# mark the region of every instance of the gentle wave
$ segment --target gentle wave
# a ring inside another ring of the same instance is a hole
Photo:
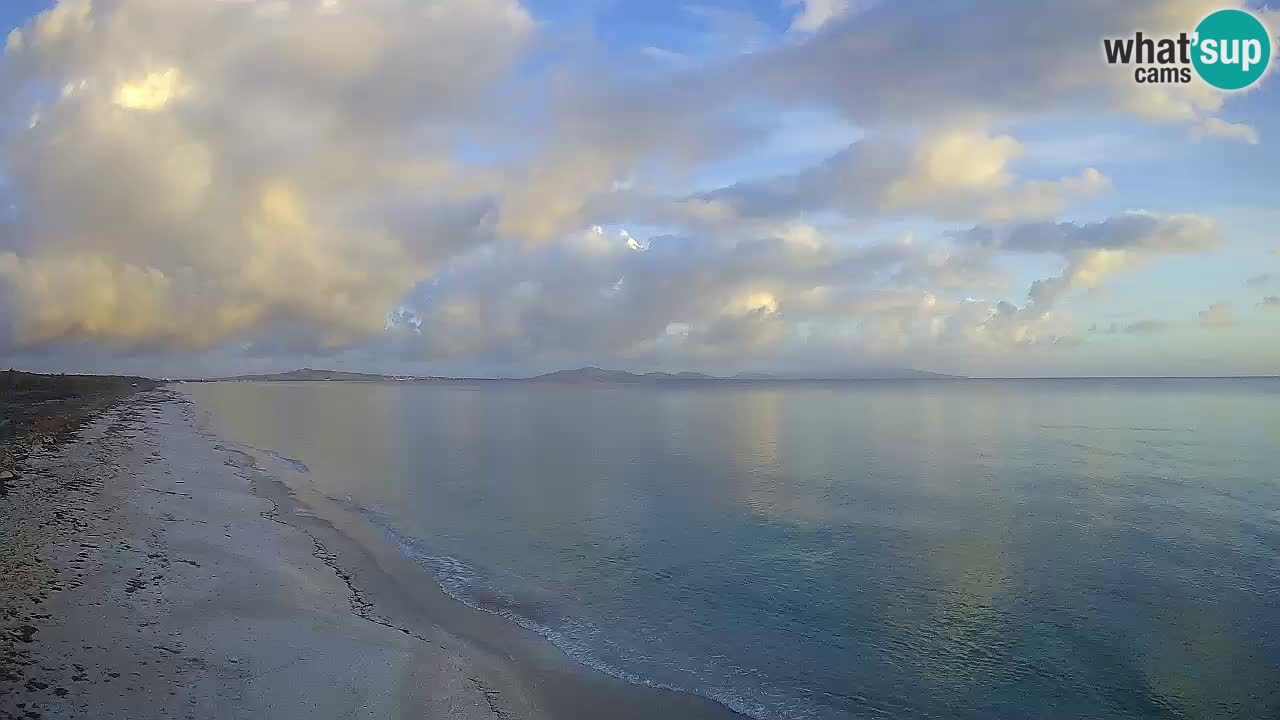
[[[274,460],[287,466],[294,471],[300,473],[310,473],[310,467],[302,461],[282,454],[272,450],[245,445],[255,451],[266,455],[270,457]]]
[[[306,473],[310,472],[309,466],[298,460],[286,457],[277,453],[271,453],[271,456],[278,461],[290,466],[296,471],[302,473]]]
[[[590,622],[567,616],[553,609],[551,603],[517,597],[494,581],[489,574],[458,558],[432,550],[424,540],[404,533],[393,525],[385,514],[358,504],[348,497],[328,499],[364,517],[396,544],[403,556],[427,570],[446,594],[467,607],[501,617],[548,640],[569,658],[584,666],[607,674],[632,684],[699,695],[755,720],[806,720],[816,714],[792,700],[783,702],[787,707],[769,707],[743,689],[683,687],[654,681],[603,658],[594,648],[609,644],[622,656],[626,651],[612,643],[602,629]],[[685,667],[684,663],[672,657],[670,667]]]
[[[721,679],[726,673],[695,667],[700,662],[671,656],[659,662],[669,668],[676,669],[699,682],[692,687],[659,682],[624,667],[630,653],[611,639],[599,626],[556,610],[554,602],[535,600],[531,593],[521,598],[506,589],[490,574],[456,557],[432,549],[426,540],[410,535],[397,528],[385,513],[360,505],[349,495],[340,498],[320,492],[325,499],[363,517],[398,547],[403,556],[425,569],[448,596],[472,609],[499,616],[546,639],[574,662],[632,684],[698,695],[754,720],[811,720],[820,713],[796,698],[768,692],[763,686],[726,687]],[[304,462],[272,450],[244,443],[230,443],[205,426],[208,416],[195,420],[223,450],[244,456],[249,466],[260,472],[274,474],[261,460],[269,458],[298,473],[310,473],[310,467]],[[605,659],[599,650],[608,647],[609,654],[622,659],[622,663]],[[653,656],[640,656],[648,662],[656,661]]]

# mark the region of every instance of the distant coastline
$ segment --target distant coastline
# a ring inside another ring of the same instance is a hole
[[[1276,379],[1279,375],[1167,376],[1060,376],[1016,377],[954,375],[909,369],[885,369],[836,373],[786,374],[746,372],[728,376],[717,376],[694,372],[659,372],[637,373],[593,367],[585,367],[571,370],[562,370],[529,377],[477,377],[398,375],[304,368],[280,373],[239,375],[223,377],[174,379],[178,382],[391,382],[453,384],[498,383],[558,384],[565,385],[624,385],[782,383],[854,382],[903,380],[946,381],[1109,381],[1211,380]]]
[[[556,371],[531,377],[503,378],[397,375],[304,368],[280,373],[239,375],[225,377],[184,379],[180,382],[307,382],[324,381],[347,382],[412,382],[416,383],[493,382],[567,384],[629,384],[759,382],[802,382],[856,380],[919,379],[967,379],[963,376],[941,374],[911,369],[889,369],[858,372],[786,375],[782,374],[744,372],[729,376],[716,376],[694,372],[650,372],[641,374],[618,370],[609,370],[596,367],[585,367],[576,369]]]

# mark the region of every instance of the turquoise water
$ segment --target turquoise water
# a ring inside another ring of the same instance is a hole
[[[187,385],[219,435],[271,452],[325,493],[364,512],[458,599],[537,630],[581,662],[629,679],[697,692],[757,718],[1260,718],[1280,712],[1280,381],[922,381],[662,387],[430,386],[331,383]]]

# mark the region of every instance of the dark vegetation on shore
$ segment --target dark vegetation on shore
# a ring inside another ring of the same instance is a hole
[[[154,389],[160,383],[146,378],[121,376],[65,375],[44,375],[11,370],[0,372],[0,497],[6,493],[6,482],[16,475],[15,465],[27,448],[37,444],[56,444],[73,432],[91,415],[133,392]]]

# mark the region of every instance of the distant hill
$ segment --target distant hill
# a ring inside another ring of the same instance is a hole
[[[617,370],[608,370],[595,367],[585,367],[571,370],[563,370],[525,379],[525,382],[632,384],[640,384],[670,382],[685,382],[710,381],[720,379],[709,375],[693,372],[670,373],[666,372],[652,372],[640,374]]]
[[[791,376],[786,376],[780,379],[855,380],[880,379],[955,379],[962,376],[950,375],[917,370],[909,368],[866,368],[842,371],[822,372]]]
[[[701,373],[691,372],[670,373],[664,372],[652,372],[640,374],[617,370],[608,370],[595,367],[585,367],[572,370],[562,370],[526,379],[525,382],[636,384],[670,382],[729,381],[788,381],[821,380],[916,379],[943,379],[957,377],[911,369],[883,369],[829,373],[786,375],[762,373],[740,373],[730,377],[717,377]]]
[[[714,380],[719,378],[701,373],[684,371],[679,373],[655,372],[646,373],[640,377],[644,379],[661,380],[678,380],[682,381],[699,380]]]
[[[783,379],[779,376],[774,374],[753,372],[742,372],[732,376],[728,379],[739,380],[778,380]]]
[[[607,370],[595,367],[585,367],[577,369],[557,371],[525,379],[525,381],[532,382],[599,383],[638,383],[642,381],[640,376],[629,372],[614,370]]]
[[[398,376],[329,370],[320,370],[308,368],[304,368],[280,373],[242,375],[229,377],[213,378],[209,381],[248,381],[263,382],[286,381],[301,382],[312,381],[359,381],[368,382],[414,380],[426,380],[431,379],[409,376]]]
[[[273,374],[253,374],[208,379],[208,381],[237,382],[304,382],[327,381],[350,382],[381,382],[385,381],[466,383],[482,381],[489,382],[556,383],[567,384],[644,384],[710,382],[898,379],[913,378],[952,378],[952,376],[907,369],[893,369],[786,375],[762,373],[741,373],[728,377],[718,377],[696,372],[671,373],[658,371],[641,374],[595,367],[584,367],[576,369],[557,371],[529,378],[495,380],[483,378],[459,378],[389,375],[306,368]]]

